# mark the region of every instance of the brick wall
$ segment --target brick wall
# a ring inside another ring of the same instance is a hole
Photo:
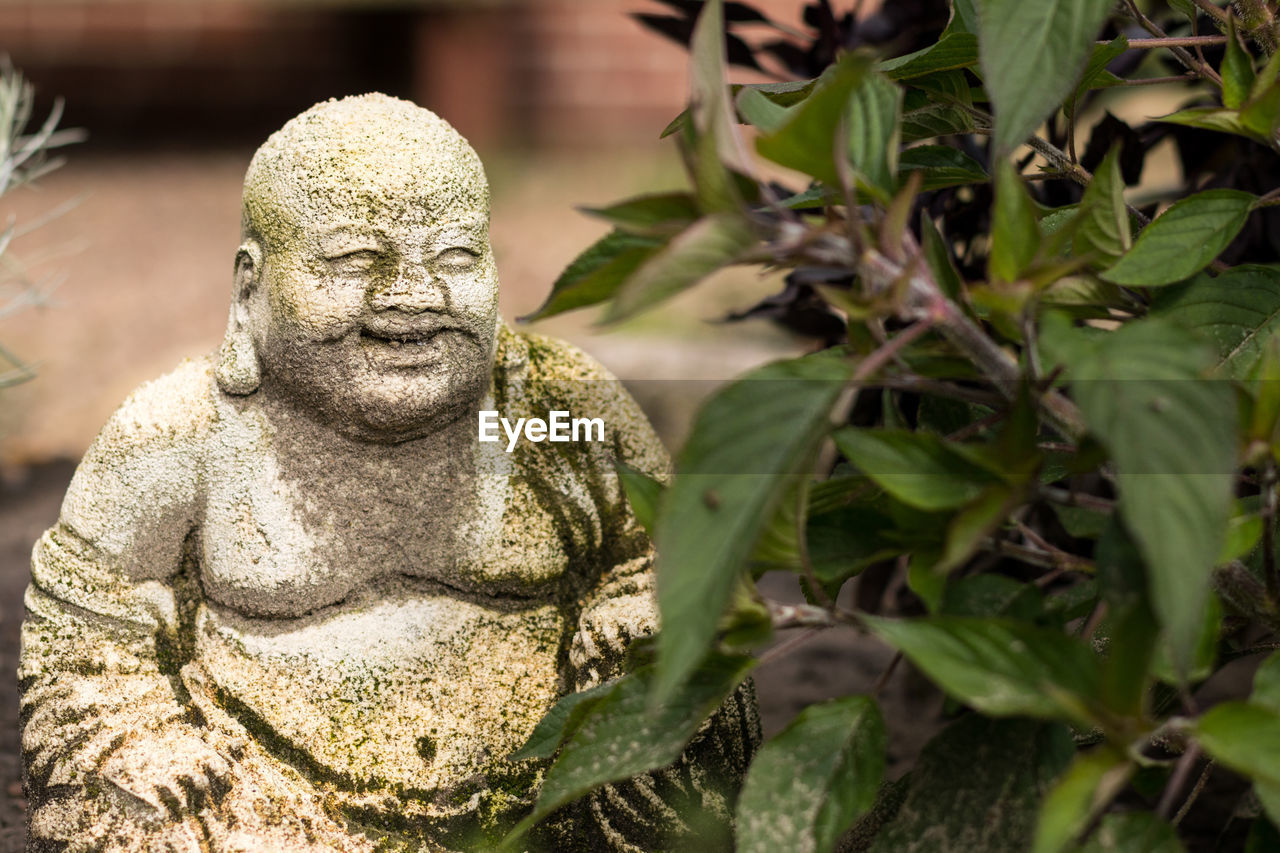
[[[194,144],[248,144],[318,99],[373,89],[411,98],[439,112],[482,145],[520,144],[587,146],[609,145],[656,134],[681,108],[687,91],[687,62],[684,50],[643,28],[626,13],[669,11],[653,0],[497,0],[487,3],[330,4],[113,0],[0,0],[0,45],[38,86],[42,99],[61,93],[68,103],[68,122],[89,128],[97,145]],[[799,0],[760,0],[756,5],[792,24],[798,15]],[[735,79],[758,79],[735,72]]]

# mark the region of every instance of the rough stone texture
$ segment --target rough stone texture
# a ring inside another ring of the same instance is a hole
[[[227,336],[217,355],[185,364],[134,392],[105,427],[76,472],[58,520],[34,549],[20,666],[25,770],[32,850],[307,850],[448,849],[488,843],[532,803],[544,766],[506,762],[556,697],[617,675],[627,643],[655,630],[650,545],[628,509],[612,460],[663,477],[666,455],[633,400],[592,360],[562,342],[511,333],[496,316],[497,278],[487,237],[488,195],[482,168],[468,145],[439,118],[406,102],[373,95],[320,104],[289,123],[260,149],[248,171]],[[748,688],[732,698],[674,768],[604,790],[547,830],[546,843],[560,849],[654,849],[671,829],[675,798],[721,810],[759,735]],[[477,441],[477,410],[496,409],[512,421],[557,409],[605,420],[605,442],[485,444]],[[703,781],[729,777],[729,789]]]

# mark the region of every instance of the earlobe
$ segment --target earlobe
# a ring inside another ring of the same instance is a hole
[[[257,240],[248,239],[238,247],[235,260],[233,301],[241,301],[247,298],[258,285],[262,274],[262,250]]]
[[[255,240],[247,240],[237,251],[235,267],[232,300],[227,330],[217,355],[215,377],[220,389],[227,394],[241,396],[253,394],[261,383],[261,368],[249,327],[249,299],[259,284],[262,266],[261,248]]]

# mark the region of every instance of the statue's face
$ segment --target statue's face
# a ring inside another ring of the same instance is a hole
[[[437,173],[433,180],[413,181],[414,164],[398,163],[395,169],[381,170],[376,163],[358,163],[314,180],[315,186],[288,193],[294,204],[281,211],[263,251],[260,285],[251,298],[251,326],[262,367],[264,392],[283,395],[345,434],[370,440],[399,441],[422,436],[472,411],[487,389],[494,352],[497,318],[497,275],[489,241],[487,205],[472,193],[442,191],[438,164],[421,164]]]

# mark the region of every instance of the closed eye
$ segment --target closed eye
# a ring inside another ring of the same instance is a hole
[[[356,272],[368,270],[378,262],[380,255],[378,251],[371,249],[356,249],[331,256],[327,260],[334,269],[339,271]]]
[[[479,257],[477,253],[464,247],[451,247],[437,254],[433,261],[435,266],[447,272],[451,271],[458,272],[469,270],[474,266]]]

